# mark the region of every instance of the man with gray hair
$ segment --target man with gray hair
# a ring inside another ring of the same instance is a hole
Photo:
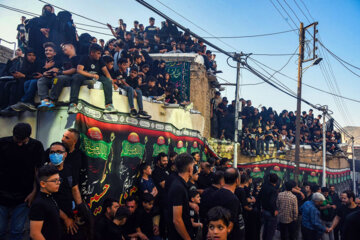
[[[302,235],[304,240],[319,240],[324,232],[329,232],[329,229],[322,225],[322,223],[320,217],[320,212],[318,208],[323,202],[326,198],[320,193],[317,192],[313,194],[312,199],[306,202],[302,205],[300,209],[302,213],[302,220],[301,224],[302,228]]]

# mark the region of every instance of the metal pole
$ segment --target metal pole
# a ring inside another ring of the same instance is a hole
[[[323,131],[323,144],[322,148],[323,160],[323,170],[322,183],[322,187],[326,187],[326,122],[325,118],[327,111],[327,107],[325,106],[323,110],[323,127],[322,125]]]
[[[238,124],[239,120],[238,118],[239,100],[239,92],[240,74],[240,60],[238,60],[237,63],[237,71],[236,80],[235,99],[235,121],[234,142],[234,148],[233,167],[236,168],[237,168],[237,160],[238,156],[237,152],[238,142]]]
[[[355,162],[355,153],[354,142],[354,138],[352,138],[352,158],[353,174],[353,191],[355,194],[356,195],[357,195],[356,186],[356,177]]]
[[[300,159],[300,128],[301,106],[301,98],[302,76],[302,66],[303,58],[304,36],[304,27],[302,22],[300,23],[299,44],[299,49],[298,70],[298,76],[297,97],[297,108],[296,121],[295,148],[295,168],[294,179],[297,184],[298,182],[299,169]]]

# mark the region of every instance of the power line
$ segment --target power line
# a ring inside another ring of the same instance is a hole
[[[290,27],[292,30],[293,26],[292,27],[290,23],[289,23],[281,12],[275,4],[274,4],[272,0],[270,0],[271,3],[277,11],[285,21]]]
[[[295,22],[290,15],[279,1],[280,0],[276,0],[280,6],[283,10],[293,23],[297,29],[297,26]]]
[[[329,92],[319,88],[313,86],[305,83],[301,83],[304,85],[315,90],[331,95],[341,98],[351,101],[355,102],[360,103],[360,100],[355,99],[343,96]],[[269,66],[262,63],[253,58],[248,58],[255,62],[256,62],[261,65],[275,72],[278,71],[270,67]],[[277,73],[295,82],[297,82],[297,79],[289,76],[279,71]]]
[[[163,3],[159,0],[155,0],[159,3],[176,14],[187,21],[203,31],[210,35],[214,38],[215,38],[219,41],[231,48],[238,52],[240,52],[237,49],[227,43],[223,41],[219,38],[215,36],[209,32],[205,29],[195,23],[187,18],[170,7]]]
[[[293,0],[298,8],[301,12],[305,18],[306,18],[309,23],[311,22],[304,12],[302,10],[296,1],[297,0]]]
[[[289,4],[288,4],[286,0],[284,0],[285,3],[288,7],[293,13],[299,22],[301,22],[301,21],[296,14]]]
[[[209,38],[207,39],[216,38],[227,38],[231,39],[236,38],[246,38],[263,37],[275,35],[282,34],[290,32],[297,31],[297,29],[291,29],[289,30],[283,31],[271,33],[261,34],[252,35],[238,36],[228,36],[212,37],[214,36],[208,37],[202,37],[205,38]]]

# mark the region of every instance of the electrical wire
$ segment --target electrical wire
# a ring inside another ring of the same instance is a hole
[[[284,0],[285,3],[295,16],[300,23],[301,21],[297,15],[291,7],[287,2],[288,1]]]
[[[170,7],[163,3],[159,0],[155,0],[163,6],[170,10],[179,16],[195,26],[208,34],[224,44],[229,47],[238,52],[241,52],[229,44],[223,41],[219,38],[209,32],[205,29],[195,23],[187,18]]]
[[[283,10],[293,23],[295,26],[295,28],[298,28],[294,20],[293,19],[283,6],[279,1],[280,0],[276,0],[280,6]]]
[[[224,38],[233,39],[233,38],[237,39],[246,38],[263,37],[275,35],[282,34],[290,32],[297,31],[297,29],[291,29],[289,30],[283,31],[271,33],[263,34],[250,35],[240,36],[225,36],[215,37],[211,36],[203,37],[204,38],[209,38],[207,39],[216,38]]]
[[[309,23],[311,22],[304,12],[303,11],[301,7],[300,9],[300,7],[296,1],[297,0],[293,0],[298,8],[301,12],[305,18],[306,18]]]
[[[272,0],[269,0],[274,7],[281,16],[290,27],[292,29],[293,29],[293,25],[292,27],[291,25],[287,20],[285,17],[278,8],[273,2]]]
[[[305,83],[303,82],[302,84],[308,87],[321,92],[334,96],[341,98],[358,103],[360,103],[360,100],[355,99],[351,98],[336,94],[329,92],[319,88],[313,86]],[[262,63],[253,58],[248,58],[255,62],[256,62],[261,65],[275,72],[278,71],[270,67],[269,66]],[[295,82],[297,82],[297,79],[289,76],[279,71],[277,73]]]

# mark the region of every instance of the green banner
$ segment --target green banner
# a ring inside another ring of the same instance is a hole
[[[190,97],[190,62],[166,62],[166,72],[170,73],[171,78],[171,82],[173,82],[175,86],[175,87],[179,92],[181,97],[181,101],[189,101]]]
[[[145,145],[138,142],[139,143],[132,143],[126,140],[125,139],[122,143],[122,146],[121,157],[133,157],[131,158],[137,157],[141,159],[142,159],[143,155],[144,155]]]
[[[80,132],[81,141],[81,145],[80,147],[83,152],[89,157],[94,158],[100,158],[106,161],[107,161],[111,149],[112,143],[113,142],[108,143],[102,140],[93,140],[88,138],[85,134],[81,133]]]
[[[154,157],[158,156],[159,153],[164,152],[166,154],[168,154],[168,148],[169,148],[166,144],[160,145],[159,146],[156,142],[153,146],[153,152],[152,156]]]

